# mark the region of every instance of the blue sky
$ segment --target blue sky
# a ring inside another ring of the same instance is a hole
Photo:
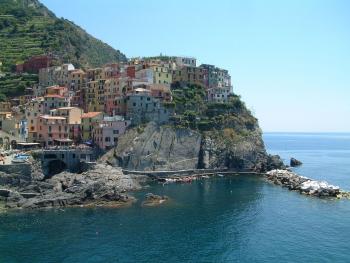
[[[223,0],[210,1],[198,0],[180,0],[172,1],[150,0],[73,0],[41,0],[48,8],[55,12],[57,16],[66,18],[81,26],[89,33],[123,52],[127,57],[164,54],[169,55],[184,55],[197,57],[199,63],[209,63],[228,69],[232,77],[235,93],[239,94],[260,121],[260,125],[264,131],[346,132],[350,132],[350,2],[346,0],[247,0],[243,1]]]

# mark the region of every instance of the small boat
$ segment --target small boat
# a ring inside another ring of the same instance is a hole
[[[26,159],[22,159],[14,158],[14,160],[13,158],[11,162],[14,163],[25,163],[26,161]]]

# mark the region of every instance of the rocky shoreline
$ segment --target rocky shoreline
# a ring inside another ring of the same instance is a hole
[[[0,184],[0,209],[30,209],[47,208],[70,207],[95,207],[99,206],[108,207],[117,207],[130,205],[137,200],[128,193],[142,189],[141,183],[146,182],[151,177],[139,175],[124,174],[121,168],[102,163],[99,163],[89,170],[80,174],[65,172],[55,175],[48,179],[44,179],[39,176],[26,180],[21,179],[13,181],[5,181],[12,183]],[[289,170],[275,169],[268,172],[264,175],[268,181],[305,195],[320,197],[350,198],[350,193],[343,191],[337,186],[303,177]],[[191,183],[196,180],[207,179],[213,176],[220,177],[229,176],[223,173],[214,173],[209,175],[203,174],[184,176],[179,175],[153,178],[158,182],[163,184],[174,183]],[[149,193],[142,204],[144,206],[156,206],[163,203],[169,199],[165,196],[159,196]]]
[[[266,173],[267,180],[277,185],[280,185],[294,191],[298,191],[302,194],[307,195],[319,197],[326,197],[349,198],[350,194],[347,192],[343,191],[337,186],[332,185],[324,181],[317,181],[297,174],[289,170],[282,170],[276,169],[270,171]]]
[[[135,199],[126,193],[132,191],[141,189],[141,185],[139,184],[138,180],[131,176],[123,174],[121,169],[104,164],[97,164],[94,168],[81,174],[77,174],[66,172],[58,174],[47,180],[35,180],[23,182],[19,185],[6,185],[0,186],[0,201],[5,202],[5,208],[12,209],[17,208],[30,209],[50,207],[82,206],[115,206],[115,207],[132,203]]]

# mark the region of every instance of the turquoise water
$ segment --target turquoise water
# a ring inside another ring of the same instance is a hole
[[[159,207],[142,207],[140,201],[130,208],[112,209],[73,209],[20,212],[0,215],[0,262],[240,262],[350,262],[350,200],[324,200],[300,195],[270,184],[254,176],[234,176],[200,181],[190,184],[156,185],[147,190],[154,193],[165,194],[171,198],[170,202]],[[324,179],[350,189],[350,135],[265,134],[265,139],[268,149],[274,153],[279,153],[286,159],[293,156],[302,160],[304,164],[298,171],[309,177]],[[139,199],[143,199],[144,193],[135,194]]]

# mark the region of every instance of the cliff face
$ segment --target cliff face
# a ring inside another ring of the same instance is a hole
[[[264,171],[284,167],[279,157],[270,156],[266,152],[258,122],[238,96],[233,95],[227,103],[212,103],[206,102],[206,93],[204,89],[198,86],[173,88],[173,106],[176,114],[171,123],[162,127],[150,122],[143,128],[135,128],[130,130],[119,139],[117,147],[105,156],[102,160],[107,160],[114,165],[121,166],[126,169],[135,170],[173,170],[203,168],[228,168],[243,171]]]
[[[130,130],[119,139],[118,146],[104,157],[109,162],[115,165],[121,166],[126,169],[135,170],[169,170],[192,169],[196,169],[199,161],[199,154],[201,146],[202,137],[200,133],[189,129],[177,129],[167,126],[159,126],[154,123],[150,123],[142,129],[138,128]]]
[[[102,159],[115,166],[119,166],[129,170],[143,170],[147,171],[154,170],[175,170],[203,168],[228,168],[240,171],[265,171],[280,167],[283,165],[278,157],[271,156],[267,154],[262,140],[260,131],[256,130],[245,138],[237,141],[225,136],[231,136],[219,131],[202,134],[200,132],[189,129],[169,127],[170,126],[159,126],[154,123],[149,123],[145,128],[141,130],[137,128],[131,129],[124,135],[120,139],[117,147],[105,155]]]

